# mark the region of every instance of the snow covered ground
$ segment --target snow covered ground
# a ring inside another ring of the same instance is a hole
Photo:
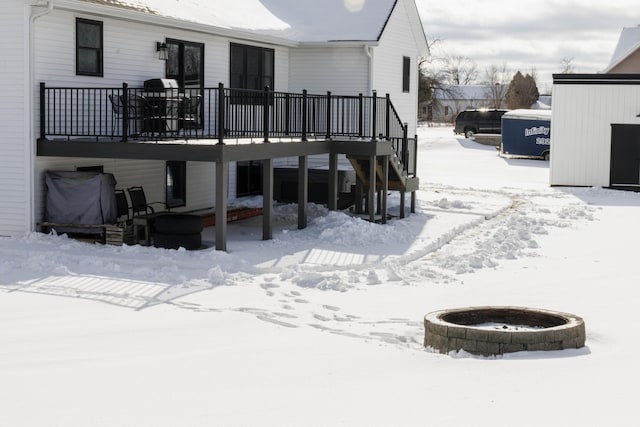
[[[380,226],[313,206],[308,229],[297,231],[296,206],[278,206],[273,241],[261,241],[260,217],[230,224],[227,254],[209,249],[194,252],[84,244],[64,237],[33,234],[0,242],[0,426],[462,426],[592,426],[637,424],[635,405],[640,375],[635,362],[640,346],[636,315],[639,296],[636,249],[640,236],[636,223],[640,209],[640,195],[597,188],[549,188],[547,162],[500,158],[496,150],[453,135],[451,128],[420,128],[419,174],[422,182],[415,215]],[[588,344],[582,349],[551,352],[522,352],[489,359],[462,353],[442,356],[423,349],[423,316],[433,310],[478,305],[515,305],[565,311],[585,318]],[[397,195],[392,196],[389,206],[397,212]],[[211,243],[213,230],[206,230],[205,240]]]

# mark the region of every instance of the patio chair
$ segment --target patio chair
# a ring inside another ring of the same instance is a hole
[[[144,130],[144,124],[146,119],[151,116],[151,109],[147,100],[144,96],[136,94],[132,94],[129,98],[128,106],[129,128],[133,136],[139,136]]]
[[[113,137],[115,134],[116,126],[116,122],[120,122],[122,120],[123,112],[123,105],[122,101],[121,96],[114,96],[114,94],[109,94],[108,97],[110,104],[112,108],[111,121],[111,136]]]
[[[186,130],[189,130],[189,134],[191,134],[191,130],[198,129],[200,126],[200,115],[199,110],[202,98],[200,94],[192,97],[185,97],[181,103],[180,120],[181,118],[181,127]]]
[[[161,202],[156,202],[148,203],[146,199],[145,193],[143,187],[139,186],[135,186],[133,187],[127,188],[131,202],[131,208],[132,216],[155,214],[155,209],[150,205],[155,204],[159,204],[166,205]]]
[[[129,206],[127,198],[124,190],[120,189],[116,189],[115,191],[117,211],[117,220],[122,221],[129,222],[131,218]]]

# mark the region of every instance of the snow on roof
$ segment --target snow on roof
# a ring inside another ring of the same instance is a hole
[[[640,47],[640,25],[635,27],[625,27],[623,28],[610,62],[605,71],[608,72]]]
[[[82,0],[88,2],[130,9],[152,14],[224,28],[247,30],[300,42],[355,41],[377,41],[394,7],[397,0],[232,0]]]
[[[436,98],[446,100],[487,100],[490,96],[490,86],[484,85],[450,85],[444,87],[441,89],[436,89]]]
[[[552,115],[552,111],[549,109],[518,109],[514,110],[507,111],[503,116],[503,118],[511,119],[522,119],[545,120],[551,120]]]

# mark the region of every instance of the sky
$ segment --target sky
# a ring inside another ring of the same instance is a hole
[[[640,25],[640,11],[635,0],[615,0],[611,1],[591,0],[526,0],[522,1],[504,0],[449,0],[445,1],[429,0],[415,0],[421,16],[425,32],[429,40],[440,39],[440,46],[434,50],[433,55],[461,55],[474,59],[482,73],[488,66],[505,64],[510,71],[530,72],[535,69],[539,86],[552,83],[552,73],[560,73],[562,58],[572,58],[571,63],[576,73],[594,73],[602,71],[609,63],[622,28]]]

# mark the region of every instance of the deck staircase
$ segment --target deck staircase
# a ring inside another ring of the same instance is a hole
[[[389,165],[388,186],[389,190],[409,192],[416,191],[419,185],[419,180],[417,176],[409,176],[402,162],[396,154],[389,156]],[[369,172],[370,164],[370,158],[351,155],[348,155],[347,157],[366,190],[370,187],[370,181]],[[382,189],[383,179],[383,169],[382,158],[378,158],[376,166],[376,180],[375,187],[377,192]]]

